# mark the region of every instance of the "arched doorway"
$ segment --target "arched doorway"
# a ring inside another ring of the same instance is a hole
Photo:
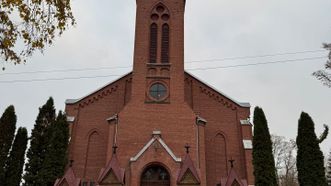
[[[151,165],[146,168],[141,176],[141,186],[170,186],[170,175],[167,170],[163,167],[159,165]]]

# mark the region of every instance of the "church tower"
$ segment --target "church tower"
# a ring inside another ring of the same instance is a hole
[[[118,156],[122,158],[122,164],[127,166],[131,170],[130,179],[130,186],[143,185],[141,179],[140,171],[147,170],[149,165],[158,167],[168,171],[170,185],[177,185],[177,173],[181,168],[185,155],[185,146],[190,145],[190,162],[194,168],[195,176],[191,175],[194,179],[196,184],[205,183],[205,178],[204,171],[200,172],[200,168],[204,169],[205,163],[203,151],[198,150],[203,144],[198,142],[198,135],[203,135],[197,133],[199,128],[196,122],[196,115],[185,101],[184,93],[184,20],[185,0],[137,0],[136,27],[133,66],[131,95],[130,100],[118,115],[119,118],[118,131],[115,144],[119,146]],[[136,144],[129,149],[121,150],[134,140]],[[150,148],[149,143],[151,139],[156,140],[150,144],[154,147]],[[149,150],[157,147],[156,150]],[[143,152],[140,156],[139,152]],[[128,165],[128,158],[130,161]]]
[[[137,0],[136,28],[133,71],[133,76],[132,99],[143,103],[165,103],[167,104],[176,102],[180,103],[184,103],[184,86],[182,82],[184,81],[184,20],[185,0]]]

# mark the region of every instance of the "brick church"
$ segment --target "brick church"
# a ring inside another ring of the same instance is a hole
[[[55,186],[175,186],[179,185],[222,186],[245,186],[254,184],[252,160],[252,126],[249,121],[250,109],[249,103],[238,102],[184,71],[184,22],[185,0],[136,0],[137,7],[135,40],[133,68],[131,72],[88,95],[79,99],[70,99],[66,101],[66,112],[70,127],[69,163],[64,176],[56,181]]]

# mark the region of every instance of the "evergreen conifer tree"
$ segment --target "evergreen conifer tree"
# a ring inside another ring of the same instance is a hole
[[[5,170],[5,178],[4,185],[9,186],[19,186],[21,181],[24,163],[24,158],[27,145],[28,138],[27,136],[27,132],[26,128],[19,128],[15,137],[11,151],[6,163]]]
[[[307,113],[302,112],[298,124],[298,133],[296,141],[298,150],[297,153],[297,162],[298,178],[300,185],[307,186],[325,186],[327,185],[325,177],[324,166],[323,167],[324,158],[319,146],[319,142],[322,141],[316,137],[313,120]]]
[[[267,121],[262,108],[255,107],[253,120],[254,124],[253,148],[253,160],[255,180],[255,186],[277,186],[276,173],[274,158],[272,152],[272,143],[268,127]]]
[[[331,186],[331,151],[330,151],[326,164],[326,168],[327,166],[326,171],[326,181],[328,182],[328,186]]]
[[[8,155],[9,151],[11,147],[12,143],[15,133],[17,117],[16,116],[14,106],[10,105],[12,106],[7,107],[7,108],[0,119],[0,183],[4,183],[3,182],[5,178],[5,165]]]
[[[49,140],[48,131],[50,126],[55,120],[56,115],[54,106],[54,102],[52,98],[49,98],[45,105],[39,108],[39,113],[36,120],[31,136],[30,147],[27,153],[28,162],[27,163],[25,169],[24,181],[24,185],[27,186],[46,185],[44,181],[41,176],[43,173],[43,166],[45,158],[45,154]]]
[[[326,177],[328,186],[331,186],[331,152],[330,150],[328,157],[326,165],[327,166],[326,171]]]
[[[69,129],[66,117],[62,112],[59,112],[58,116],[57,117],[56,122],[53,123],[50,129],[50,133],[49,134],[50,140],[46,150],[46,155],[45,160],[43,166],[43,171],[41,175],[42,178],[47,185],[53,185],[56,179],[63,176],[65,167],[67,163],[67,153],[69,134]]]

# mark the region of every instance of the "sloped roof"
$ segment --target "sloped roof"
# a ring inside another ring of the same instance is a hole
[[[191,172],[195,178],[198,182],[199,184],[200,182],[200,181],[197,171],[191,158],[190,157],[189,153],[187,153],[185,157],[185,159],[182,166],[177,179],[177,183],[180,183],[181,182],[183,177],[188,170],[191,171]]]
[[[123,78],[124,78],[132,74],[132,72],[130,72],[128,73],[113,81],[112,81],[109,83],[94,91],[78,99],[68,99],[64,102],[67,104],[74,104],[82,100],[91,95],[96,93],[101,90],[117,82]]]
[[[225,97],[236,104],[241,107],[245,107],[248,108],[251,106],[250,103],[246,102],[239,102],[229,96],[218,90],[216,88],[201,80],[192,74],[186,71],[185,70],[185,74],[186,74],[190,77],[196,80],[207,87],[213,90],[219,94]],[[67,104],[74,104],[99,91],[117,82],[123,78],[124,78],[132,74],[132,72],[129,72],[121,77],[109,83],[94,91],[81,98],[77,99],[68,99],[64,102]]]
[[[235,180],[236,181],[238,182],[240,186],[247,186],[247,181],[245,180],[241,180],[233,167],[231,167],[229,174],[227,178],[222,178],[221,181],[221,186],[231,186]]]
[[[230,100],[236,104],[241,107],[245,107],[249,108],[251,106],[250,103],[246,102],[239,102],[222,92],[216,89],[216,88],[201,80],[192,74],[186,71],[185,72],[186,74],[192,78],[196,80],[202,84],[213,90],[219,94],[225,97]]]
[[[79,186],[80,184],[81,179],[76,177],[72,168],[73,167],[69,167],[66,172],[64,176],[61,178],[56,180],[56,181],[54,185],[54,186],[58,186],[62,183],[64,182],[62,181],[67,181],[67,183],[71,186]]]
[[[102,182],[105,177],[112,171],[119,182],[120,181],[123,185],[124,183],[124,181],[125,169],[121,168],[118,161],[116,153],[115,155],[114,153],[111,159],[106,168],[102,169],[99,175],[98,180],[99,183]]]

